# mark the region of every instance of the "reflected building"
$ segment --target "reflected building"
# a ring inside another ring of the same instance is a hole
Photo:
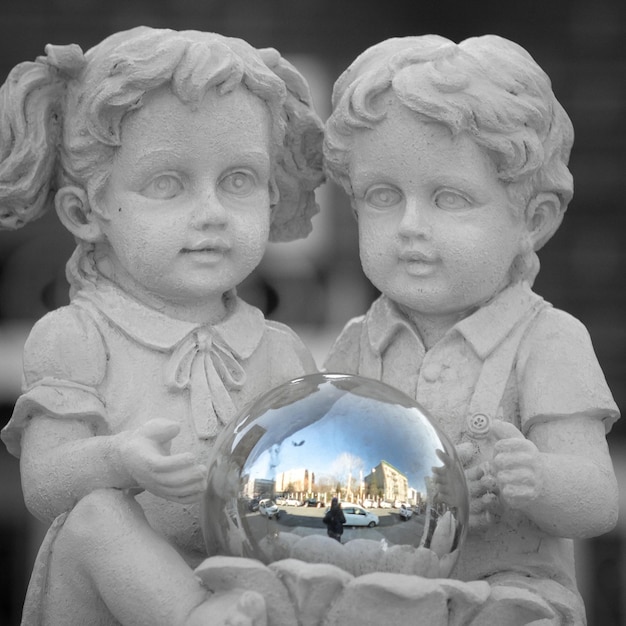
[[[424,497],[422,492],[412,487],[408,487],[408,492],[407,501],[415,505],[421,505],[424,501]]]
[[[312,488],[315,481],[315,473],[303,468],[293,469],[277,474],[275,482],[276,493],[295,492],[309,492]]]
[[[409,500],[409,488],[407,476],[387,461],[381,460],[379,464],[373,468],[371,473],[364,477],[363,481],[370,496],[383,498],[383,500],[392,501],[398,500],[405,501]]]
[[[251,479],[247,477],[244,482],[245,486],[241,494],[245,497],[251,498],[256,497],[262,498],[267,497],[273,497],[275,492],[274,489],[274,481],[266,479],[258,479],[260,478]]]

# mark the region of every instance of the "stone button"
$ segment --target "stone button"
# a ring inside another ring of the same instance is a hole
[[[467,428],[470,434],[475,438],[481,438],[485,437],[489,434],[491,423],[491,419],[488,415],[481,413],[476,413],[468,417],[467,422]]]

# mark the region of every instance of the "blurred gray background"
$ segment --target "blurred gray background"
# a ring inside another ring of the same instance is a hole
[[[550,0],[507,3],[500,1],[419,2],[358,0],[0,0],[0,78],[3,82],[12,66],[41,54],[46,43],[79,43],[84,51],[111,33],[137,25],[212,31],[243,38],[258,47],[273,46],[291,60],[309,78],[320,117],[328,117],[331,86],[342,70],[366,47],[392,36],[436,33],[458,41],[470,36],[492,33],[508,37],[525,47],[552,78],[555,93],[573,120],[576,136],[571,162],[576,192],[561,229],[541,253],[542,268],[534,289],[548,300],[582,320],[590,331],[600,361],[622,412],[626,407],[626,297],[624,263],[626,152],[626,6],[622,0]],[[311,348],[320,366],[333,338],[350,317],[363,313],[377,294],[362,274],[358,258],[355,226],[345,196],[330,183],[317,192],[322,211],[314,220],[314,232],[305,242],[272,246],[258,271],[239,289],[243,297],[263,309],[268,317],[291,325]],[[0,232],[0,427],[8,421],[20,385],[20,355],[23,341],[34,320],[68,300],[63,268],[74,244],[52,214],[16,233]],[[578,582],[586,599],[590,626],[618,626],[626,622],[626,533],[626,422],[618,422],[608,438],[622,486],[620,525],[613,533],[578,544]],[[23,508],[18,462],[0,446],[0,626],[18,625],[23,597],[33,560],[45,529]]]

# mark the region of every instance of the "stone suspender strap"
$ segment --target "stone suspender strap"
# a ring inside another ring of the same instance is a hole
[[[533,305],[505,339],[485,360],[470,402],[466,426],[466,434],[475,439],[485,438],[489,433],[492,421],[498,418],[498,414],[507,383],[515,362],[520,344],[539,312],[550,306],[545,300],[540,300]]]

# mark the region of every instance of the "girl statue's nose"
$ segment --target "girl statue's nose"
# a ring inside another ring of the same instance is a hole
[[[227,219],[227,212],[222,202],[216,194],[210,193],[198,199],[192,218],[192,225],[201,228],[210,225],[222,225],[226,223]]]
[[[406,197],[404,212],[399,227],[399,234],[406,236],[427,236],[431,234],[431,226],[428,214],[428,208],[423,206],[416,198]]]

